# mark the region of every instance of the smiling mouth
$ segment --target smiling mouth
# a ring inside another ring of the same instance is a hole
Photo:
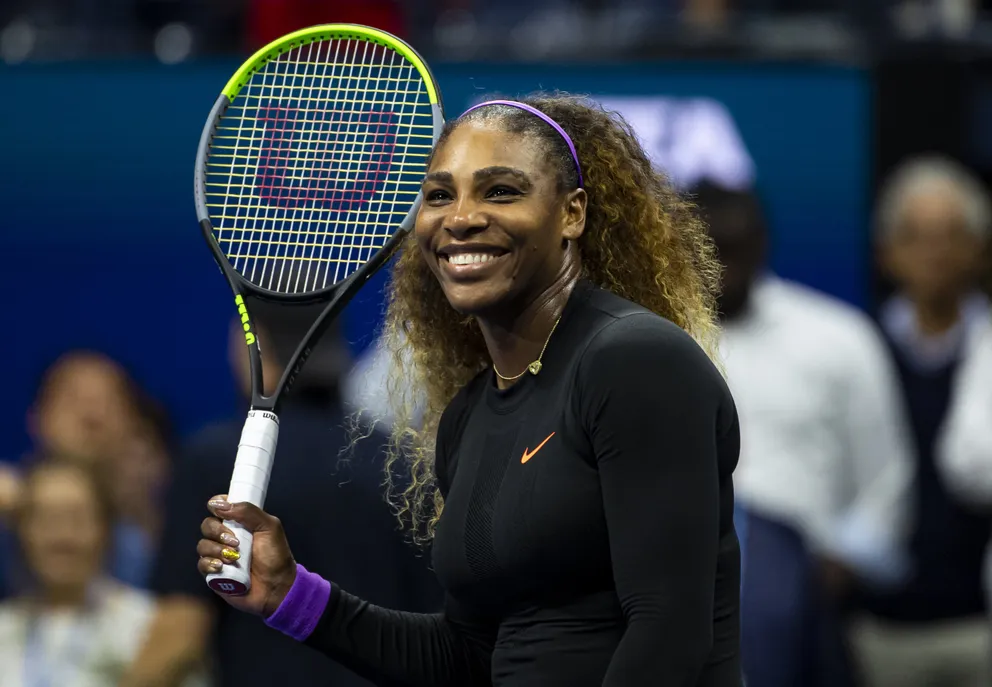
[[[490,253],[460,253],[462,254],[442,255],[441,257],[452,265],[461,266],[486,263],[498,259],[501,255]]]
[[[452,275],[461,275],[468,276],[474,274],[482,274],[488,272],[489,268],[500,262],[509,255],[509,251],[497,250],[475,250],[466,252],[438,252],[438,259],[448,273]]]

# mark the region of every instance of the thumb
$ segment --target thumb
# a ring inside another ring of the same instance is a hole
[[[255,533],[273,530],[279,523],[276,518],[266,513],[257,506],[247,502],[231,503],[225,499],[219,498],[210,501],[207,505],[213,514],[222,519],[237,522],[250,532]]]

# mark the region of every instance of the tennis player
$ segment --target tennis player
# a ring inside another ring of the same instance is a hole
[[[490,101],[474,107],[445,127],[423,183],[424,204],[393,274],[386,327],[394,339],[406,339],[407,355],[396,355],[396,377],[427,396],[420,428],[396,422],[395,451],[411,464],[410,487],[393,495],[417,533],[433,541],[433,567],[447,594],[446,609],[437,615],[404,613],[374,606],[296,563],[277,518],[249,505],[211,499],[198,546],[199,571],[206,576],[239,553],[221,518],[237,520],[254,533],[251,591],[226,601],[373,680],[434,687],[657,687],[738,687],[741,683],[739,652],[739,547],[733,524],[732,472],[739,454],[739,428],[733,400],[711,356],[715,348],[714,292],[720,275],[703,225],[652,166],[627,124],[579,98],[539,96],[522,102]]]

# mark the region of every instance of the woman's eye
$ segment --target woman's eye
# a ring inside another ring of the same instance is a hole
[[[432,202],[447,200],[451,196],[445,191],[440,189],[436,189],[428,192],[426,196],[427,201]]]
[[[519,195],[519,192],[515,189],[505,186],[495,186],[489,190],[488,195],[489,197],[504,198]]]

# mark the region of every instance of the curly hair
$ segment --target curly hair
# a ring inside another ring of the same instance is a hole
[[[577,242],[583,278],[670,320],[691,334],[715,362],[718,329],[715,305],[721,271],[708,235],[690,202],[674,191],[663,174],[654,168],[629,124],[622,118],[579,96],[536,94],[521,100],[551,117],[568,133],[577,151],[588,196],[585,231]],[[434,481],[434,445],[441,414],[457,392],[492,362],[475,318],[460,315],[450,305],[411,234],[401,248],[389,286],[383,343],[392,354],[392,368],[387,387],[394,419],[387,460],[387,497],[418,543],[430,542],[444,503]],[[548,159],[558,170],[558,190],[571,190],[579,185],[575,163],[563,138],[538,117],[517,108],[492,104],[447,123],[435,150],[442,146],[455,128],[467,121],[483,121],[509,133],[526,136],[529,144],[543,146]]]

